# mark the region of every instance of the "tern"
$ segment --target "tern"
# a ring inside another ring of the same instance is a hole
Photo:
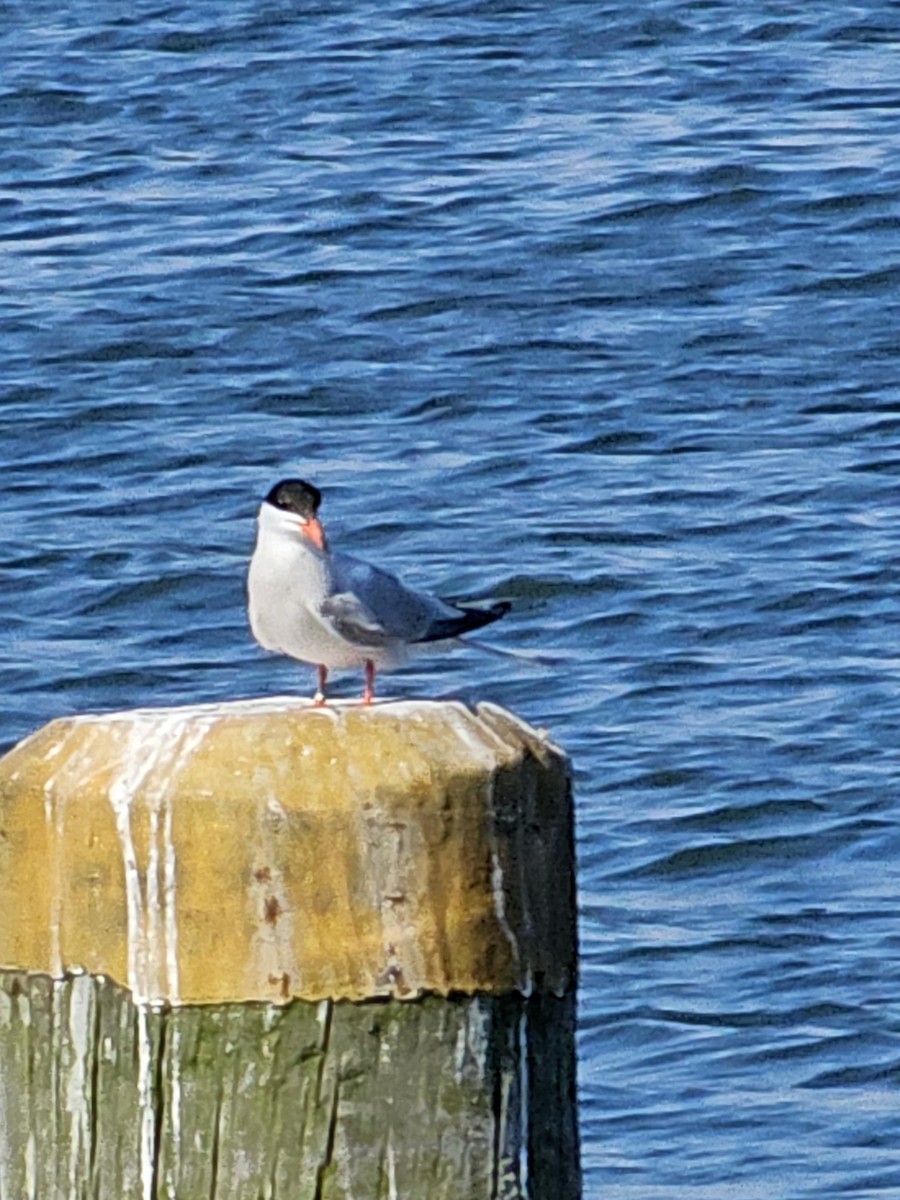
[[[364,704],[372,704],[376,670],[401,665],[418,646],[457,638],[501,618],[509,609],[509,603],[495,603],[482,607],[454,603],[408,588],[398,577],[350,555],[331,550],[318,514],[322,493],[313,485],[301,479],[285,479],[273,486],[259,509],[257,538],[248,572],[248,607],[251,632],[262,647],[318,667],[318,683],[315,704],[324,704],[329,669],[365,668]]]

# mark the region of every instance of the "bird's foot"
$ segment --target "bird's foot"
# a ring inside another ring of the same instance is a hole
[[[327,684],[328,673],[327,668],[323,665],[319,665],[317,669],[318,677],[318,686],[313,698],[315,707],[323,707],[326,703],[325,689]]]

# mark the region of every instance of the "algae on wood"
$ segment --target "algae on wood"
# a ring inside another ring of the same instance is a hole
[[[108,980],[83,975],[52,981],[44,976],[0,971],[0,1197],[181,1200],[215,1195],[216,1200],[336,1200],[421,1196],[434,1200],[519,1200],[525,1196],[569,1200],[577,1196],[577,1142],[572,1095],[559,1094],[572,1085],[573,998],[498,996],[314,1003],[298,1000],[286,1005],[244,1004],[153,1009],[134,1005],[126,990]],[[522,1121],[537,1122],[530,1143]]]

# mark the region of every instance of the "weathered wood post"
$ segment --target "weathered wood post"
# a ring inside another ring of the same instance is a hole
[[[576,951],[571,793],[566,758],[541,735],[495,706],[420,702],[314,707],[303,700],[271,700],[55,720],[0,760],[0,1200],[534,1200],[571,1200],[580,1195],[574,1057]]]

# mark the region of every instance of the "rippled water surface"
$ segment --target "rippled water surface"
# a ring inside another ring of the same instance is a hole
[[[701,2],[324,4],[10,3],[0,5],[0,300],[2,484],[2,740],[6,745],[55,714],[310,689],[310,672],[258,652],[245,628],[243,580],[259,498],[280,475],[302,473],[324,487],[331,539],[444,594],[510,597],[516,609],[496,630],[497,645],[559,654],[560,667],[543,672],[470,652],[426,659],[384,680],[384,693],[491,698],[548,727],[577,767],[583,967],[580,1067],[586,1196],[624,1200],[862,1197],[900,1195],[900,827],[898,823],[898,469],[900,465],[900,9],[894,4]]]

